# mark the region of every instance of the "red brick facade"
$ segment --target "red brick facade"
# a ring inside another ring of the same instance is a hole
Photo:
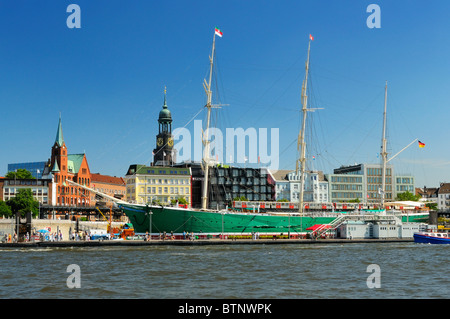
[[[69,154],[62,135],[61,119],[60,118],[55,142],[52,148],[52,153],[49,165],[50,170],[54,177],[54,182],[52,186],[57,192],[50,192],[56,195],[52,201],[55,206],[91,206],[89,192],[80,187],[73,186],[67,182],[69,180],[86,186],[90,186],[90,172],[88,163],[85,154]]]

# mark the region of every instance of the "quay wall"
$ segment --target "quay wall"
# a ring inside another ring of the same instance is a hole
[[[69,232],[75,230],[76,226],[76,221],[67,220],[47,219],[32,219],[31,228],[37,231],[38,230],[46,228],[49,228],[51,233],[55,233],[60,230],[63,236],[63,240],[69,239]],[[107,230],[109,222],[105,221],[79,221],[78,224],[80,230],[84,230],[97,229]],[[14,218],[6,219],[0,219],[0,238],[7,234],[14,234],[16,229],[16,224]],[[125,223],[123,222],[112,222],[112,227],[119,227]]]
[[[290,239],[270,240],[216,240],[211,240],[161,240],[153,240],[149,241],[137,240],[107,240],[103,241],[99,240],[91,241],[59,241],[52,242],[46,241],[42,242],[12,243],[0,243],[0,247],[17,248],[50,248],[103,247],[131,247],[154,246],[193,246],[216,245],[284,245],[289,244],[294,245],[337,244],[341,245],[346,244],[369,243],[413,243],[414,239],[358,239],[354,240],[344,239],[324,239],[314,240],[306,239],[294,240]]]

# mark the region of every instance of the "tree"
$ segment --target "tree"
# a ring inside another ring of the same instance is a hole
[[[408,191],[407,191],[403,193],[399,193],[396,198],[396,200],[403,201],[418,201],[420,197],[420,195],[414,195]]]
[[[7,201],[7,205],[11,207],[12,213],[20,213],[21,217],[25,217],[27,213],[31,211],[34,217],[38,216],[39,210],[39,205],[38,201],[34,200],[31,189],[19,189],[15,197]]]
[[[425,206],[429,208],[431,210],[438,210],[438,204],[436,203],[426,203]]]
[[[0,201],[0,216],[9,217],[13,216],[12,215],[12,211],[10,206],[8,206],[6,202],[2,201]]]
[[[17,171],[11,171],[6,174],[5,177],[9,179],[35,179],[35,178],[28,170],[24,169],[17,169]]]
[[[179,205],[184,205],[188,204],[188,203],[184,197],[177,197],[177,199],[175,199],[171,200],[171,204],[174,204],[172,205],[176,204],[177,200]]]

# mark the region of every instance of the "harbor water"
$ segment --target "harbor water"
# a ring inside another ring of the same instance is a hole
[[[348,298],[356,299],[385,298],[447,298],[450,294],[450,283],[448,272],[450,245],[428,245],[403,242],[397,243],[363,243],[296,245],[290,244],[262,245],[148,246],[126,247],[0,248],[0,298],[60,298],[67,299],[90,298],[134,298],[221,299],[236,298],[240,299],[317,298],[323,299]],[[69,287],[69,277],[73,275],[70,265],[78,266],[79,287]],[[378,286],[371,288],[369,282],[377,282]],[[376,274],[377,281],[372,280]]]

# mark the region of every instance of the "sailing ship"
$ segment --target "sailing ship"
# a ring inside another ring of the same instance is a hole
[[[303,193],[302,194],[305,172],[306,157],[305,130],[307,112],[312,110],[307,107],[307,97],[306,93],[308,78],[310,51],[312,37],[309,38],[308,51],[305,69],[305,76],[302,86],[302,95],[301,99],[303,116],[302,126],[298,143],[301,149],[300,158],[297,163],[297,171],[300,164],[300,202],[298,206],[298,212],[265,212],[226,210],[213,210],[207,209],[209,168],[210,164],[208,159],[209,149],[209,140],[204,139],[205,150],[202,165],[204,172],[202,203],[202,209],[167,206],[161,206],[149,204],[139,204],[131,203],[109,196],[85,186],[80,186],[101,196],[108,198],[116,203],[125,213],[134,227],[135,233],[172,233],[183,233],[183,232],[221,235],[228,234],[248,234],[256,232],[270,234],[288,234],[289,238],[307,233],[307,229],[332,229],[338,227],[338,222],[343,222],[342,213],[330,212],[323,212],[319,214],[311,214],[304,212]],[[206,132],[208,131],[212,106],[211,101],[212,97],[211,84],[213,69],[216,33],[214,33],[210,65],[209,81],[204,80],[204,86],[207,98],[206,106],[207,110]],[[328,225],[328,227],[317,227],[317,225]],[[413,221],[411,215],[409,221]],[[359,210],[358,214],[363,213]]]
[[[306,229],[318,224],[327,224],[333,221],[337,216],[307,216],[300,212],[296,214],[281,214],[231,211],[227,210],[211,210],[207,209],[209,169],[210,165],[208,156],[209,152],[209,141],[206,137],[203,141],[205,149],[202,165],[204,172],[204,177],[202,193],[202,209],[136,204],[121,202],[117,204],[130,219],[137,233],[150,232],[169,232],[180,233],[185,231],[190,233],[223,234],[248,234],[256,232],[265,233],[276,233],[295,234],[304,233]],[[207,109],[206,133],[209,127],[212,104],[211,82],[213,69],[216,33],[214,33],[212,51],[210,58],[210,69],[208,83],[205,78],[204,85],[207,101],[205,106]],[[302,89],[302,98],[304,117],[303,125],[305,125],[306,121],[307,104],[306,89],[309,64],[309,54],[312,39],[310,37],[308,48],[308,53],[306,65],[306,74]],[[303,175],[304,173],[304,151],[302,151],[303,156],[300,162]],[[302,149],[305,150],[304,135],[303,136]],[[302,135],[305,130],[303,126]]]

